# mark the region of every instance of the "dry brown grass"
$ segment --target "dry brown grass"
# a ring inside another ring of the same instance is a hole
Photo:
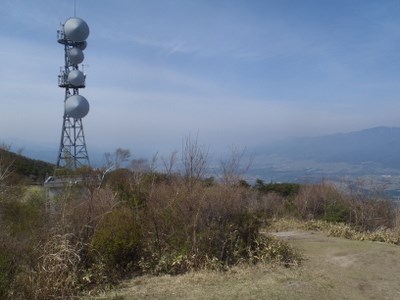
[[[42,254],[38,259],[35,267],[20,275],[18,284],[23,288],[23,298],[30,299],[74,299],[78,288],[78,280],[77,276],[80,259],[79,253],[81,249],[81,245],[77,244],[72,244],[69,235],[64,235],[55,234],[43,245],[36,251]]]
[[[350,225],[342,223],[332,223],[320,220],[301,221],[296,219],[289,219],[282,218],[273,221],[269,227],[264,231],[269,232],[273,232],[293,230],[321,231],[332,237],[340,237],[353,240],[366,241],[375,241],[398,245],[400,245],[400,232],[398,227],[392,228],[377,228],[376,230],[368,231],[361,231]]]
[[[397,206],[390,199],[386,199],[380,194],[371,194],[363,191],[361,186],[356,191],[344,192],[334,185],[323,182],[315,184],[306,184],[301,186],[298,192],[294,195],[284,197],[275,193],[270,193],[262,195],[258,200],[260,208],[271,218],[293,218],[305,221],[312,220],[324,220],[332,222],[340,222],[352,225],[362,231],[373,231],[379,228],[395,228],[399,222],[396,213]]]
[[[262,277],[264,281],[269,279],[259,273],[262,268],[271,273],[270,265],[296,267],[291,271],[284,272],[283,282],[289,272],[299,272],[297,268],[302,260],[297,251],[281,240],[260,234],[260,229],[266,226],[272,216],[292,216],[292,220],[286,219],[273,223],[269,230],[300,228],[323,231],[332,235],[355,239],[381,241],[392,243],[399,243],[399,216],[389,212],[390,205],[385,201],[360,198],[342,194],[335,188],[324,183],[302,186],[298,192],[287,195],[276,193],[263,194],[251,187],[238,184],[219,184],[211,180],[205,180],[195,173],[190,180],[186,176],[158,174],[151,171],[131,170],[117,170],[101,188],[95,184],[97,180],[88,180],[78,189],[66,190],[52,209],[45,211],[45,218],[34,226],[21,226],[23,217],[41,216],[44,210],[32,204],[31,198],[11,207],[10,224],[16,228],[10,238],[21,243],[26,259],[22,260],[13,286],[15,299],[74,299],[80,290],[101,290],[106,284],[113,284],[122,277],[143,274],[160,275],[157,279],[173,278],[162,275],[191,273],[206,274],[231,290],[235,290],[244,270]],[[241,296],[253,298],[259,297],[266,290],[257,288],[247,282],[246,286],[254,290],[237,291]],[[229,290],[218,292],[217,286],[204,282],[207,287],[223,298],[232,295]],[[314,218],[327,219],[345,219],[353,226],[313,220]],[[277,295],[273,290],[268,296],[285,295],[279,284],[275,285]],[[301,274],[297,274],[289,285],[301,285]],[[214,273],[204,270],[223,270],[226,272]],[[231,274],[233,281],[226,280],[226,274]],[[164,292],[174,300],[166,286]],[[179,295],[191,298],[183,290]],[[276,267],[278,274],[284,269]],[[154,280],[145,276],[141,280]],[[184,279],[186,275],[174,277]],[[140,289],[136,295],[142,296]],[[302,223],[295,220],[307,220]],[[203,169],[203,163],[198,168]]]
[[[234,267],[225,272],[206,271],[192,272],[177,276],[149,276],[137,277],[124,282],[116,289],[95,299],[118,299],[122,300],[141,299],[290,299],[307,299],[311,300],[330,299],[398,299],[400,292],[398,284],[400,277],[397,271],[400,266],[400,248],[396,246],[380,243],[363,242],[329,237],[320,232],[309,233],[296,231],[289,236],[289,243],[302,251],[306,260],[302,265],[296,268],[285,268],[278,266],[267,266],[260,264],[254,266],[242,265]]]

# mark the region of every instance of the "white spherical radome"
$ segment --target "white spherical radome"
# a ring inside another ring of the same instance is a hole
[[[68,75],[68,83],[75,87],[79,87],[84,85],[85,81],[85,77],[83,73],[81,71],[77,70],[72,70],[74,71],[70,71]]]
[[[88,114],[89,110],[89,104],[85,97],[84,97],[80,95],[73,95],[68,98],[67,99],[65,103],[65,113],[69,116],[75,119],[79,119],[84,117]]]
[[[78,47],[74,47],[68,51],[68,57],[72,65],[76,65],[82,63],[84,59],[84,54],[81,49],[78,48]]]
[[[64,29],[65,37],[69,40],[76,42],[81,42],[86,40],[89,35],[89,28],[86,22],[80,18],[74,17],[67,20],[64,25]]]

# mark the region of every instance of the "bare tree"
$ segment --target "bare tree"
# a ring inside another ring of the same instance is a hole
[[[112,153],[108,152],[104,154],[105,162],[105,167],[108,168],[112,168],[116,169],[120,168],[123,163],[128,163],[130,156],[131,158],[131,154],[129,149],[125,149],[119,148]]]
[[[185,138],[183,143],[182,156],[182,162],[184,170],[184,178],[188,183],[190,188],[196,182],[200,179],[204,177],[207,168],[208,150],[204,145],[199,145],[198,140],[198,134],[195,139],[192,139],[190,135]]]
[[[102,168],[100,168],[101,173],[100,178],[100,182],[98,186],[99,189],[101,187],[107,173],[115,169],[116,169],[120,168],[123,163],[127,163],[128,162],[131,155],[130,151],[131,150],[127,149],[117,148],[113,153],[107,152],[104,155],[104,164]]]
[[[165,172],[168,175],[172,175],[172,172],[174,167],[177,162],[178,158],[177,159],[178,152],[179,151],[175,150],[171,152],[170,156],[166,158],[162,157],[161,158],[162,162],[164,166]]]
[[[4,183],[4,182],[12,173],[12,172],[11,168],[15,161],[15,157],[14,159],[9,159],[4,155],[5,151],[9,151],[10,147],[4,144],[3,144],[1,145],[0,146],[0,183]]]
[[[157,170],[158,154],[158,152],[154,154],[151,160],[150,167],[150,172],[155,173]]]
[[[252,164],[252,157],[249,157],[246,162],[243,161],[246,153],[246,148],[240,149],[235,146],[231,146],[231,153],[230,157],[226,160],[221,160],[220,164],[222,173],[222,180],[224,184],[231,185],[236,184],[243,179],[244,174],[248,171]]]
[[[130,168],[132,171],[133,172],[147,172],[150,170],[150,166],[148,160],[143,158],[139,158],[141,159],[135,159],[131,160],[130,167]]]
[[[150,170],[150,165],[147,159],[146,159],[140,158],[142,159],[135,159],[131,160],[130,167],[130,169],[132,172],[133,179],[136,184],[139,184],[142,180],[145,174],[149,172]]]

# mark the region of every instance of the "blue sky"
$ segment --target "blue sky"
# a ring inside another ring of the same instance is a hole
[[[200,142],[210,146],[210,150],[226,149],[233,145],[250,148],[280,137],[317,135],[357,130],[377,126],[400,126],[400,1],[336,0],[277,0],[273,1],[237,0],[140,0],[77,0],[77,15],[87,22],[91,30],[85,55],[86,89],[80,91],[90,102],[91,107],[84,124],[89,151],[106,152],[119,147],[130,148],[133,153],[151,153],[180,149],[183,137],[198,134]],[[36,145],[57,149],[61,131],[64,91],[56,85],[59,69],[63,64],[63,47],[56,42],[56,32],[60,24],[73,15],[73,0],[1,0],[0,11],[0,91],[0,139],[25,147]]]

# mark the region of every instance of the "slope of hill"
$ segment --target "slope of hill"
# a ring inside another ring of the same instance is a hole
[[[7,181],[12,184],[21,183],[41,183],[45,180],[46,174],[53,174],[55,165],[39,160],[31,159],[3,148],[0,148],[0,167],[10,166],[10,176],[7,177]]]

